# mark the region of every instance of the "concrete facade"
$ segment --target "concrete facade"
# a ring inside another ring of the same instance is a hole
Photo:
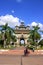
[[[17,42],[17,44],[21,44],[20,41],[23,40],[24,40],[24,44],[27,44],[27,42],[29,35],[29,26],[25,26],[24,23],[25,22],[21,22],[20,26],[15,26],[15,33],[17,40],[16,44]]]

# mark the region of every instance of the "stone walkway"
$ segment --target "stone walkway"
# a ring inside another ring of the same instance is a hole
[[[26,56],[22,56],[10,55],[0,55],[0,65],[43,65],[43,55],[32,55]]]
[[[26,56],[24,56],[24,48],[16,48],[12,50],[0,50],[0,65],[43,65],[43,50],[35,50],[34,52],[30,50],[27,51],[31,52]]]

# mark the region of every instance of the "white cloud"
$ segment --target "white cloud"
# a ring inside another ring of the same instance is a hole
[[[24,22],[24,20],[20,20],[20,22]]]
[[[11,12],[14,13],[16,11],[12,10]]]
[[[41,39],[43,39],[43,33],[41,36]]]
[[[23,1],[21,0],[15,0],[19,3]]]
[[[27,24],[31,26],[30,27],[39,25],[41,31],[42,29],[43,31],[43,24],[41,23],[32,22],[31,24]]]
[[[20,25],[20,19],[17,17],[15,17],[11,15],[6,15],[4,16],[0,16],[0,25],[5,25],[5,23],[9,23],[7,24],[11,27],[17,26],[15,25]]]
[[[39,26],[42,31],[43,29],[43,24],[39,23]]]
[[[36,22],[32,22],[31,25],[32,26],[37,26],[37,23]]]

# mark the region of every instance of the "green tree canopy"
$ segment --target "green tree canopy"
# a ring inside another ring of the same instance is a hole
[[[40,29],[38,26],[37,24],[37,26],[33,26],[32,29],[31,28],[29,35],[30,33],[29,39],[31,44],[33,45],[37,45],[39,40],[40,40],[41,36],[39,32],[39,28]]]

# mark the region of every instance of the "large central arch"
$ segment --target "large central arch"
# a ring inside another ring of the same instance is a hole
[[[20,45],[24,45],[25,47],[25,39],[24,38],[20,38]]]
[[[28,43],[27,42],[29,35],[29,26],[25,26],[24,23],[25,22],[21,22],[20,26],[15,26],[15,34],[17,38],[17,42],[15,42],[19,45],[23,44],[20,42],[23,41],[25,42],[23,43],[24,45]]]

